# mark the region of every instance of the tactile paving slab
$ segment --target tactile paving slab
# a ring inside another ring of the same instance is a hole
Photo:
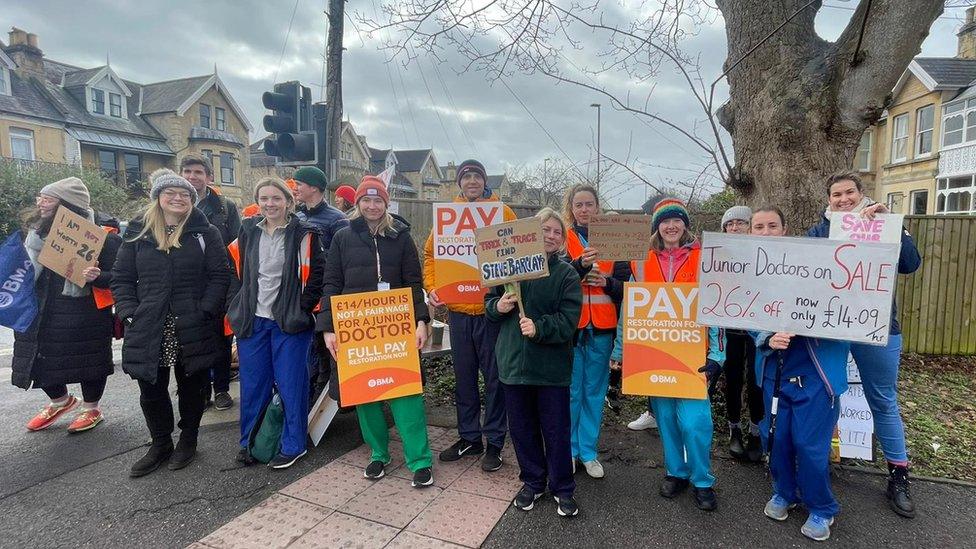
[[[441,488],[432,486],[421,489],[412,487],[409,480],[393,477],[387,477],[377,482],[341,508],[342,512],[372,521],[378,522],[401,529],[405,527],[442,492]]]
[[[442,462],[438,460],[435,454],[432,466],[432,472],[434,480],[434,486],[442,488],[447,488],[461,476],[469,467],[476,466],[480,467],[475,460],[469,459],[463,459],[452,462]],[[412,480],[413,474],[407,467],[401,467],[393,472],[392,476],[408,480]]]
[[[306,549],[319,548],[328,549],[341,548],[380,549],[386,546],[398,534],[399,529],[341,513],[334,513],[295,541],[289,548]]]
[[[283,548],[307,532],[331,514],[333,510],[281,495],[276,494],[199,541],[204,544],[215,549],[260,549]]]
[[[387,545],[385,549],[462,549],[463,546],[405,531],[403,531]]]
[[[456,491],[452,488],[443,492],[415,519],[409,524],[406,531],[470,547],[477,547],[481,545],[509,506],[511,502]]]
[[[469,468],[456,480],[450,485],[450,489],[506,501],[510,502],[521,487],[523,483],[518,479],[520,470],[517,465],[510,462],[504,462],[499,470],[492,472],[486,472],[482,470],[480,464],[475,464]]]
[[[364,443],[354,449],[339,457],[336,461],[360,468],[361,473],[371,461],[372,451],[368,445]],[[402,441],[391,439],[388,447],[391,460],[390,464],[386,466],[387,474],[404,464]]]
[[[314,504],[332,509],[337,509],[368,488],[374,483],[370,480],[363,477],[363,469],[334,461],[305,476],[282,489],[280,493]]]

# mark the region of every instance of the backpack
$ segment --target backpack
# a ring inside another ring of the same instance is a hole
[[[275,390],[272,397],[259,415],[259,419],[252,430],[248,442],[248,450],[253,458],[262,463],[268,463],[279,453],[284,420],[284,412],[280,394]]]

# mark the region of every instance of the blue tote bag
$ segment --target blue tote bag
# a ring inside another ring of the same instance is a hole
[[[38,309],[34,289],[34,267],[22,242],[20,230],[10,235],[0,249],[0,325],[8,327],[18,332],[24,332],[29,328],[38,313]]]

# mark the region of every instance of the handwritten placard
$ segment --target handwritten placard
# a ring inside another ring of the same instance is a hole
[[[475,229],[481,286],[491,287],[513,282],[547,277],[549,273],[547,257],[544,248],[543,235],[540,221],[535,218],[528,218]]]
[[[872,219],[862,218],[859,214],[850,212],[831,212],[829,239],[840,240],[867,241],[885,243],[900,243],[901,235],[903,228],[904,214],[878,214]]]
[[[703,237],[699,273],[700,296],[697,321],[703,325],[752,330],[792,332],[801,335],[882,345],[887,343],[892,300],[896,277],[899,245],[873,242],[843,241],[815,238],[765,237],[706,232]]]
[[[873,416],[866,399],[858,368],[853,356],[849,352],[847,363],[848,390],[840,396],[840,412],[838,422],[840,445],[840,457],[874,461],[874,448],[873,439],[874,431]]]
[[[88,267],[97,265],[98,257],[106,238],[106,232],[97,225],[60,205],[56,212],[52,226],[37,260],[45,267],[57,273],[78,286],[83,286],[86,282],[82,272]]]
[[[435,288],[438,298],[446,303],[453,304],[478,304],[483,302],[486,289],[479,284],[478,261],[476,251],[475,229],[502,222],[504,218],[504,211],[501,202],[476,202],[474,203],[434,203],[433,208],[434,227],[433,232],[433,244]]]
[[[599,215],[592,217],[588,228],[589,242],[589,247],[596,249],[600,260],[615,261],[641,260],[646,259],[652,233],[651,226],[651,215],[621,214],[619,215]]]

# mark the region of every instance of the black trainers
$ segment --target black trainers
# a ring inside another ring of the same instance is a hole
[[[737,460],[745,460],[747,456],[745,445],[743,443],[743,438],[741,430],[739,427],[732,427],[730,431],[729,452],[732,457]]]
[[[500,454],[502,449],[493,445],[488,445],[487,450],[482,460],[482,469],[487,472],[491,472],[499,470],[502,465],[502,460]]]
[[[155,471],[164,463],[168,460],[173,452],[174,448],[171,439],[153,444],[145,455],[132,465],[129,475],[132,479],[144,476]]]
[[[529,511],[534,508],[534,503],[544,494],[540,493],[536,493],[526,486],[523,486],[521,490],[517,494],[512,504],[517,508],[523,511]]]
[[[307,450],[303,450],[302,452],[296,455],[287,455],[279,452],[268,464],[268,466],[274,469],[285,469],[291,466],[307,453]]]
[[[763,461],[763,454],[761,438],[758,434],[750,434],[752,433],[746,435],[746,443],[745,447],[747,460],[753,463],[757,463]]]
[[[375,480],[382,479],[385,475],[385,466],[386,464],[379,460],[374,460],[368,464],[364,472],[364,477],[368,479]]]
[[[915,508],[909,490],[908,468],[904,466],[896,466],[889,463],[889,475],[886,495],[889,501],[890,507],[899,515],[908,518],[915,518]]]
[[[411,485],[416,488],[421,488],[429,486],[433,484],[432,471],[430,467],[426,467],[419,469],[414,473]]]
[[[673,498],[685,490],[686,490],[689,485],[688,479],[682,479],[668,475],[664,479],[660,488],[659,493],[662,497],[669,498]]]
[[[241,448],[237,455],[235,459],[236,462],[246,466],[252,465],[257,461],[252,457],[247,448]]]
[[[576,516],[579,512],[579,508],[573,497],[563,497],[553,496],[557,504],[557,515],[565,517],[571,517]]]
[[[477,456],[483,453],[484,449],[483,445],[480,441],[473,443],[463,439],[460,439],[452,446],[440,453],[439,457],[440,461],[449,462],[456,461],[465,456]]]
[[[216,410],[225,410],[230,409],[233,405],[233,400],[229,393],[225,392],[215,394],[213,401],[213,405]]]
[[[713,511],[717,509],[717,499],[714,490],[711,488],[699,488],[695,487],[693,491],[693,495],[697,506],[700,510],[707,511]]]

